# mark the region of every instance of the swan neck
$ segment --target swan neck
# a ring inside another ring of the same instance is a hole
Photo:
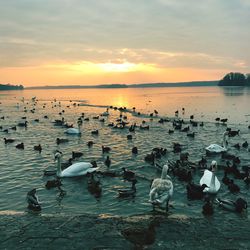
[[[62,173],[61,166],[61,157],[58,157],[57,160],[56,165],[57,163],[57,176],[61,176],[61,171]]]
[[[210,184],[210,188],[213,187],[211,188],[215,187],[215,174],[213,170],[212,172],[212,176]]]
[[[165,167],[163,166],[161,177],[161,179],[167,179],[168,175],[168,167]]]
[[[226,142],[226,134],[224,134],[223,137],[223,146],[226,150],[227,147]]]

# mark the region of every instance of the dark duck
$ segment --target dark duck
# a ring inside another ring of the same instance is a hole
[[[135,178],[132,182],[132,184],[131,188],[118,189],[118,195],[120,198],[133,197],[135,196],[136,192],[136,188],[135,183],[136,185],[137,181]]]
[[[46,184],[45,185],[46,188],[49,189],[56,187],[58,187],[62,185],[61,180],[58,178],[57,178],[53,180],[48,180]]]
[[[187,198],[191,200],[199,200],[203,198],[204,196],[204,191],[203,193],[204,189],[208,186],[205,184],[204,184],[201,186],[193,183],[189,183],[186,187],[187,193]]]
[[[95,196],[95,198],[99,198],[101,197],[102,189],[100,180],[96,180],[95,177],[96,176],[92,173],[89,174],[88,185],[88,190],[91,194]]]
[[[211,201],[209,197],[206,197],[205,202],[205,203],[202,208],[202,213],[205,215],[212,215],[214,211],[212,202]]]
[[[37,196],[36,193],[36,189],[33,189],[27,193],[26,199],[28,204],[28,208],[34,211],[39,211],[41,210],[41,206]]]
[[[220,207],[221,207],[226,210],[234,212],[241,213],[247,209],[247,203],[243,198],[239,198],[235,201],[228,199],[222,199],[218,198],[216,200]]]
[[[135,178],[135,173],[133,171],[127,170],[125,170],[127,169],[123,167],[122,169],[123,171],[122,175],[124,180],[131,181],[133,181]]]

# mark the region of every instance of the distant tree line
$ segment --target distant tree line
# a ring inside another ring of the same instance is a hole
[[[24,89],[23,85],[18,85],[4,84],[0,84],[0,90],[20,90]]]
[[[247,74],[245,75],[241,73],[237,72],[231,72],[227,74],[223,77],[223,79],[219,81],[218,86],[250,86],[250,74]]]

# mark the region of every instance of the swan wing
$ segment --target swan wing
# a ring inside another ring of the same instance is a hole
[[[173,185],[171,181],[169,180],[155,179],[152,185],[149,195],[150,197],[149,201],[153,203],[154,202],[160,203],[161,204],[165,202],[172,197],[173,193]]]
[[[70,177],[84,175],[88,173],[94,172],[97,168],[92,168],[92,164],[88,162],[78,162],[69,166],[69,167],[62,171],[62,176],[65,177]]]
[[[209,187],[207,188],[205,188],[204,191],[207,191],[209,189],[211,183],[212,175],[213,173],[211,171],[207,170],[205,170],[203,175],[200,180],[200,185],[203,186],[201,185],[205,184]],[[220,183],[217,177],[215,175],[215,189],[217,192],[220,188]]]
[[[66,131],[67,134],[79,134],[80,133],[79,129],[75,128],[68,128]]]
[[[207,147],[206,148],[207,151],[211,152],[218,153],[226,151],[226,148],[223,147],[217,144],[212,144]]]
[[[235,203],[234,201],[227,199],[222,199],[224,200],[220,199],[216,199],[217,203],[218,201],[219,206],[220,206],[226,210],[233,211],[235,211],[236,210]]]
[[[154,179],[151,185],[151,189],[152,189],[158,186],[161,180],[160,178],[155,178],[157,179]]]

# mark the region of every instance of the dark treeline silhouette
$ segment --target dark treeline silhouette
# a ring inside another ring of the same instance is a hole
[[[250,86],[250,74],[247,74],[245,75],[241,73],[237,72],[231,72],[227,74],[223,77],[223,79],[219,81],[218,86]]]
[[[0,90],[22,90],[24,87],[22,85],[18,85],[4,84],[0,84]]]
[[[28,87],[24,89],[58,89],[83,88],[145,88],[164,87],[197,87],[212,86],[216,86],[218,85],[218,81],[195,81],[191,82],[187,82],[167,83],[151,83],[131,84],[113,84],[93,85],[89,86],[83,85],[68,85],[48,86],[46,85],[44,86]]]

